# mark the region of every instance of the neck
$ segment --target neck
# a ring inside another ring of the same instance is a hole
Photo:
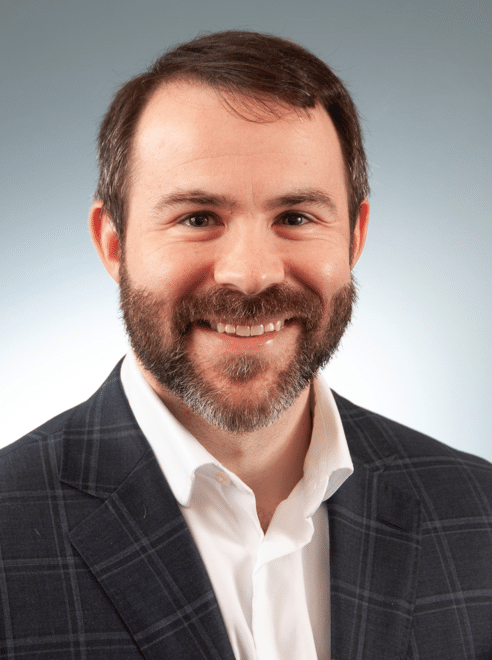
[[[291,407],[282,413],[272,424],[249,433],[237,434],[215,427],[199,415],[195,413],[178,398],[160,386],[148,372],[142,370],[146,379],[167,407],[178,420],[202,445],[213,456],[225,467],[238,476],[255,494],[258,517],[264,532],[265,531],[279,503],[287,498],[298,482],[302,479],[304,461],[310,442],[312,427],[310,404],[310,387],[303,390]]]

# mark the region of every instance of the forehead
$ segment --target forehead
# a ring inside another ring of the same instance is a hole
[[[247,131],[248,127],[261,136],[261,127],[275,131],[284,132],[287,127],[308,128],[314,137],[317,133],[333,142],[334,148],[340,150],[339,141],[331,119],[323,108],[319,105],[312,109],[298,109],[283,105],[267,98],[256,101],[250,98],[225,92],[219,95],[212,87],[195,81],[173,81],[158,88],[151,97],[143,111],[138,124],[135,136],[135,146],[142,145],[153,140],[164,129],[168,129],[168,144],[172,144],[175,131],[180,130],[181,136],[185,122],[191,124],[188,128],[196,127],[196,132],[200,138],[195,144],[207,146],[207,135],[200,131],[204,125],[212,132],[217,128],[219,133],[225,133],[230,127],[242,133]]]
[[[277,179],[283,179],[286,186],[307,185],[314,176],[319,186],[324,177],[331,185],[342,186],[345,193],[345,172],[339,140],[331,119],[323,108],[318,106],[308,111],[289,108],[267,101],[267,107],[244,98],[225,94],[221,96],[211,87],[199,83],[180,81],[161,86],[150,99],[139,120],[133,144],[133,180],[138,183],[147,173],[179,184],[179,177],[228,178],[233,167],[242,181],[246,178],[258,189]]]

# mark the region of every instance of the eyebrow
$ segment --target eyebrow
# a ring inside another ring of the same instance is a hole
[[[325,207],[334,214],[338,213],[337,207],[332,197],[321,190],[308,188],[296,190],[284,195],[275,198],[269,201],[266,206],[267,210],[273,210],[277,208],[283,208],[297,206],[303,204],[308,204],[320,207]]]
[[[191,204],[199,206],[222,207],[235,207],[236,203],[232,200],[224,195],[218,195],[212,194],[200,189],[192,189],[190,190],[178,190],[159,199],[153,208],[154,213],[162,211],[166,208],[179,206],[185,204]]]
[[[162,197],[155,205],[153,209],[154,213],[158,213],[162,211],[166,208],[179,206],[185,204],[191,204],[203,207],[216,207],[214,208],[227,207],[232,209],[237,207],[237,202],[228,196],[213,194],[201,189],[192,189],[188,190],[178,190]],[[265,205],[266,210],[270,211],[281,208],[287,208],[297,206],[303,204],[308,204],[320,207],[324,207],[334,214],[338,213],[337,207],[331,196],[319,189],[304,188],[298,189],[271,199]]]

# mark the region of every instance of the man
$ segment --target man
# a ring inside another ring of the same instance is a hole
[[[355,292],[351,273],[364,247],[369,211],[365,158],[356,110],[342,83],[322,62],[298,46],[275,37],[247,32],[227,32],[206,36],[174,48],[117,93],[100,130],[100,178],[90,217],[91,235],[105,268],[120,286],[121,307],[133,350],[89,401],[47,423],[0,453],[2,535],[0,569],[2,654],[7,658],[313,659],[488,658],[492,656],[492,470],[485,461],[454,451],[402,426],[361,409],[331,392],[316,375],[333,353],[350,319]]]

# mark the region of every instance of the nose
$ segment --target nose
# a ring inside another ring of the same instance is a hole
[[[229,230],[228,235],[223,237],[214,264],[214,277],[216,284],[226,286],[240,291],[246,295],[255,295],[275,284],[279,284],[284,280],[285,274],[284,263],[280,247],[278,243],[279,238],[269,234],[268,230],[257,229],[246,223],[236,228]]]

